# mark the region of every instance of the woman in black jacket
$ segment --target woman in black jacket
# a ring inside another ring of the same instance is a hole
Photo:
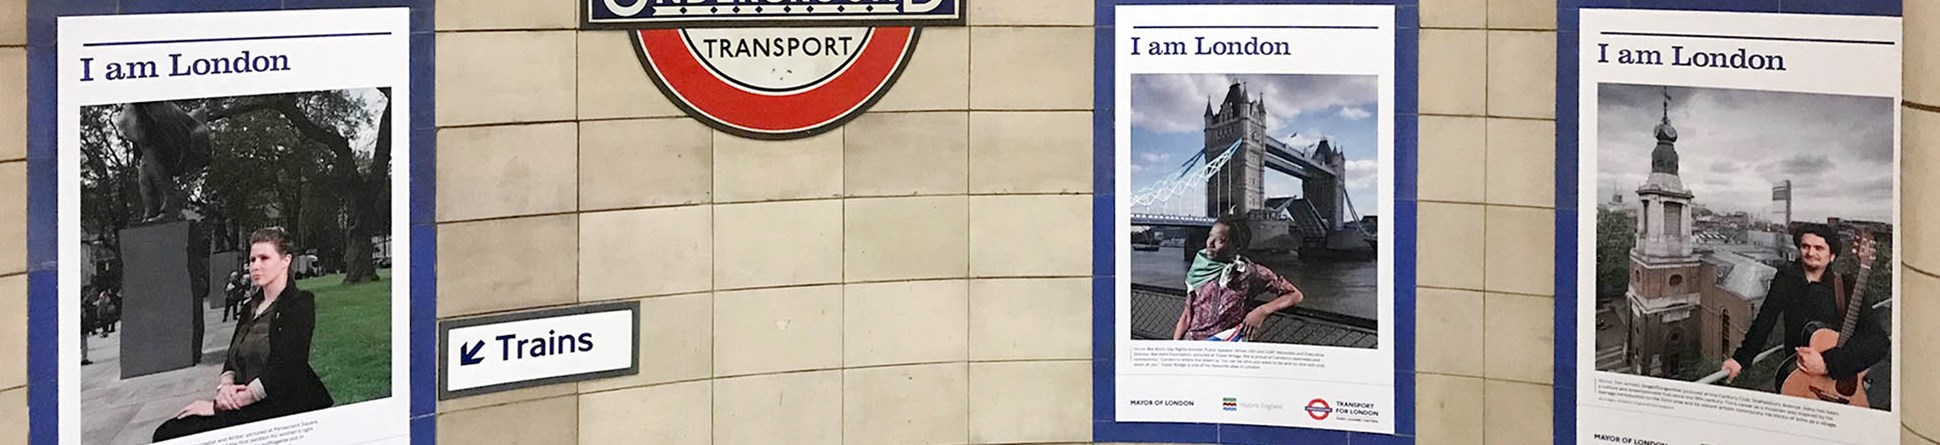
[[[238,320],[219,380],[211,398],[192,402],[155,430],[152,439],[156,442],[277,417],[325,408],[335,403],[309,363],[312,334],[315,322],[315,299],[312,293],[297,289],[289,274],[292,251],[287,233],[280,228],[257,229],[250,237],[249,275],[259,289],[250,298]]]

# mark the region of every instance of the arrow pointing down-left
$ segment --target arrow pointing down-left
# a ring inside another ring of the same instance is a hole
[[[485,341],[481,340],[470,347],[463,345],[460,346],[461,357],[460,358],[461,366],[477,364],[483,362],[484,358],[479,355],[485,345]]]

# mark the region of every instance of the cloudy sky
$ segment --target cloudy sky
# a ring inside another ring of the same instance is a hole
[[[1160,179],[1177,173],[1182,164],[1203,148],[1204,113],[1209,100],[1217,107],[1233,81],[1245,82],[1248,95],[1258,98],[1264,96],[1269,121],[1267,134],[1298,148],[1306,148],[1325,137],[1345,152],[1347,160],[1348,193],[1360,215],[1375,215],[1379,169],[1377,164],[1378,106],[1375,76],[1305,75],[1140,74],[1132,77],[1132,188],[1135,192]],[[1300,180],[1268,169],[1266,176],[1267,197],[1300,195]],[[1204,184],[1192,184],[1177,199],[1183,208],[1204,211]]]
[[[1893,101],[1885,98],[1707,88],[1670,87],[1670,120],[1679,133],[1680,175],[1698,204],[1719,212],[1742,211],[1769,217],[1771,187],[1780,180],[1792,180],[1794,221],[1823,221],[1829,217],[1891,222],[1893,207]],[[1650,154],[1656,145],[1653,130],[1663,115],[1663,87],[1605,83],[1599,87],[1598,158],[1598,202],[1606,202],[1613,193],[1623,191],[1626,202],[1635,202],[1634,189],[1650,174]]]

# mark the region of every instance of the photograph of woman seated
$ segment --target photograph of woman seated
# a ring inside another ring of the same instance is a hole
[[[1197,253],[1187,274],[1188,297],[1173,333],[1173,340],[1245,341],[1247,331],[1259,330],[1269,315],[1298,305],[1305,298],[1300,290],[1266,266],[1251,261],[1239,255],[1240,250],[1251,242],[1250,229],[1244,219],[1230,215],[1218,219],[1212,226],[1204,249]],[[1267,293],[1277,297],[1249,311],[1246,303],[1253,295]]]
[[[293,250],[288,233],[276,226],[255,231],[249,238],[248,269],[250,280],[258,289],[249,296],[239,317],[220,375],[211,382],[213,390],[209,398],[193,401],[155,430],[152,440],[156,442],[268,419],[330,407],[335,402],[310,364],[312,336],[316,317],[315,296],[310,292],[297,289],[289,273]]]

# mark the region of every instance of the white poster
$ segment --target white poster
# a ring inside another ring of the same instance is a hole
[[[1115,135],[1118,232],[1130,249],[1116,249],[1116,421],[1244,424],[1393,434],[1398,414],[1414,408],[1395,406],[1394,257],[1390,225],[1377,222],[1394,211],[1395,7],[1382,5],[1128,5],[1115,8]]]
[[[1897,341],[1899,287],[1892,260],[1899,242],[1898,186],[1901,20],[1896,17],[1583,9],[1579,47],[1579,184],[1577,324],[1577,443],[1689,444],[1760,443],[1899,444]]]
[[[408,265],[409,79],[408,9],[379,9],[61,17],[58,23],[59,322],[58,435],[61,444],[409,444],[410,287]]]

